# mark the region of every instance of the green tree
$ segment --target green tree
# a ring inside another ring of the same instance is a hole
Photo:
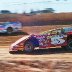
[[[52,8],[47,8],[41,12],[45,13],[54,13],[55,10]]]

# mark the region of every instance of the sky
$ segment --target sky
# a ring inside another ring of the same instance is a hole
[[[0,10],[10,10],[12,12],[22,13],[23,12],[30,12],[32,10],[36,10],[34,11],[38,10],[42,10],[46,8],[53,8],[54,9],[56,13],[67,12],[72,12],[72,0],[1,0],[0,3]]]

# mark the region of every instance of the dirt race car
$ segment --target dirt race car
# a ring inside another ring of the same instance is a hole
[[[42,47],[42,49],[45,48],[43,49],[52,47],[61,46],[63,48],[71,49],[72,51],[72,28],[69,27],[67,28],[54,29],[52,30],[46,31],[42,33],[36,35],[34,34],[26,36],[25,36],[21,38],[11,45],[9,51],[10,53],[18,51],[22,50],[20,51],[31,52],[33,51],[37,48],[41,49]]]
[[[4,22],[0,23],[0,33],[6,33],[10,34],[14,32],[17,32],[22,30],[22,24],[19,22]]]

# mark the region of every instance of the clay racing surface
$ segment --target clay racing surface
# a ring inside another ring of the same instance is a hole
[[[12,43],[18,39],[22,37],[32,33],[36,33],[44,31],[49,29],[54,28],[60,27],[59,25],[54,27],[52,26],[44,26],[40,27],[42,26],[38,27],[23,27],[23,33],[14,34],[10,35],[4,34],[0,34],[0,72],[72,72],[72,51],[68,51],[65,49],[59,48],[47,49],[35,50],[34,52],[27,54],[23,52],[18,52],[14,54],[10,54],[9,52],[9,48]]]
[[[69,72],[67,71],[72,72],[72,51],[68,51],[60,48],[55,49],[57,48],[53,49],[49,49],[37,50],[32,53],[28,54],[27,54],[23,52],[19,52],[15,54],[9,54],[9,49],[7,48],[2,48],[1,46],[0,51],[0,72],[59,72],[57,71],[62,72]]]

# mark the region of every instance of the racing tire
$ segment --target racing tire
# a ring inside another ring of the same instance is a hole
[[[31,41],[27,41],[24,45],[24,51],[28,53],[29,53],[33,51],[34,51],[34,45]]]
[[[72,40],[69,40],[68,43],[67,48],[68,50],[72,50]]]
[[[10,26],[8,29],[7,27],[7,32],[8,34],[12,34],[13,30]]]

